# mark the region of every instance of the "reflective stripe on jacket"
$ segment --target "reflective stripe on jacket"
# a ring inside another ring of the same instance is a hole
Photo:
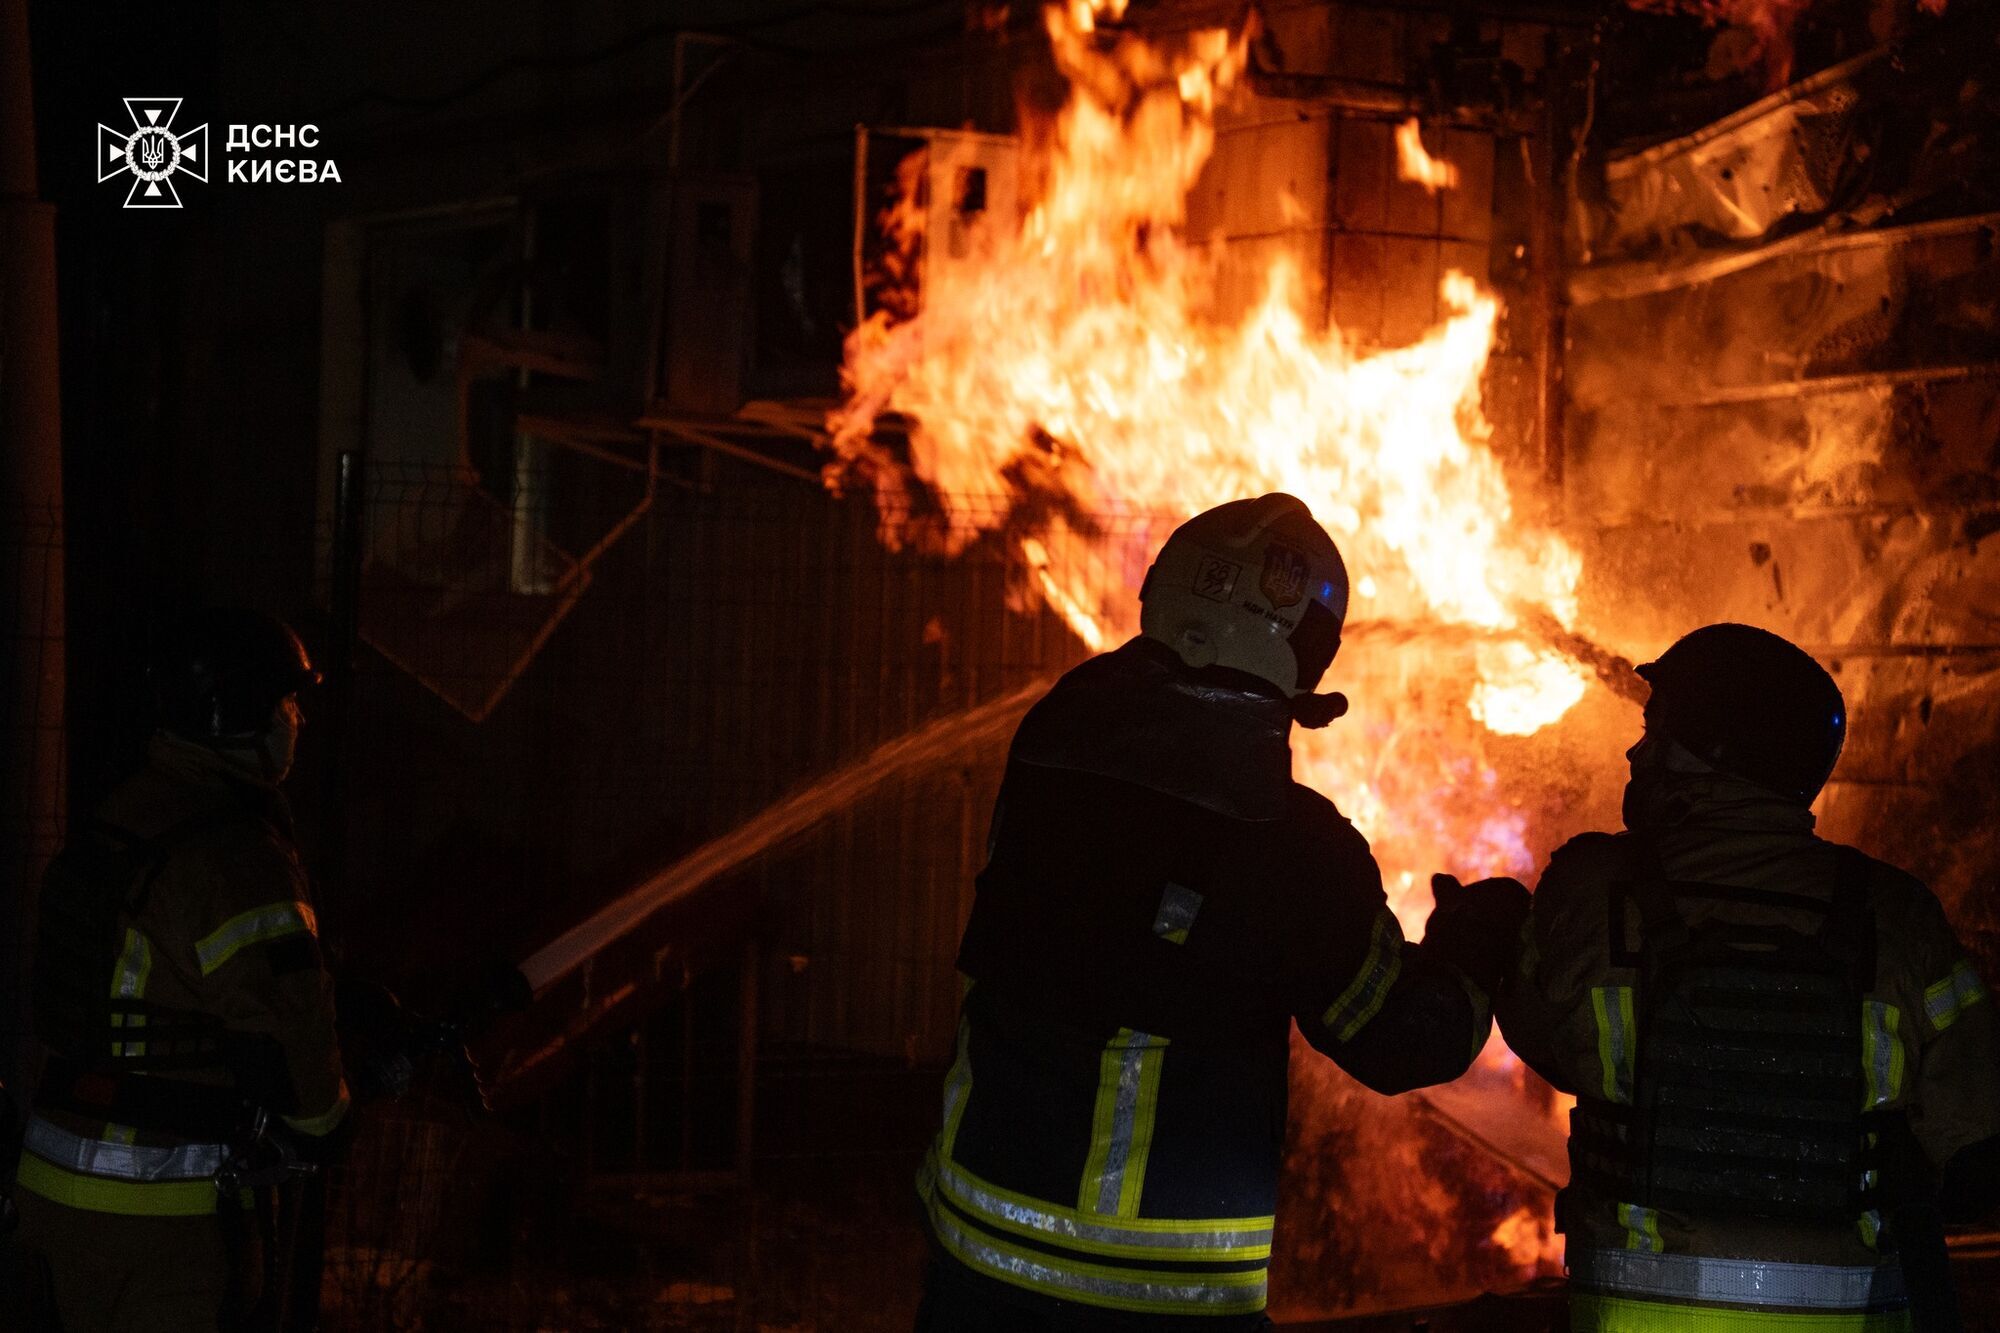
[[[31,1118],[25,1132],[17,1180],[24,1187],[50,1200],[80,1209],[146,1216],[190,1216],[216,1212],[218,1193],[214,1178],[229,1154],[226,1144],[183,1143],[171,1147],[135,1145],[131,1131],[113,1125],[102,1139],[75,1134],[37,1115]]]
[[[1696,1329],[1722,1333],[1829,1333],[1853,1329],[1897,1333],[1910,1327],[1903,1276],[1898,1265],[1879,1263],[1849,1267],[1650,1253],[1631,1250],[1571,1250],[1567,1257],[1572,1295],[1571,1328],[1579,1333],[1646,1333]]]

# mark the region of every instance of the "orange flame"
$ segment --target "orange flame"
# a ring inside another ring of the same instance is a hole
[[[1412,939],[1422,933],[1432,871],[1530,874],[1527,814],[1503,794],[1493,738],[1532,735],[1565,715],[1585,693],[1584,671],[1528,630],[1536,619],[1573,627],[1581,559],[1563,539],[1518,513],[1482,410],[1480,382],[1494,343],[1498,300],[1456,271],[1440,284],[1441,322],[1411,346],[1372,348],[1307,312],[1305,276],[1288,260],[1273,262],[1248,313],[1229,316],[1215,298],[1220,250],[1184,239],[1185,198],[1215,149],[1214,113],[1246,66],[1245,35],[1207,28],[1156,42],[1102,25],[1122,12],[1120,0],[1068,0],[1045,9],[1045,27],[1072,94],[1051,124],[1033,126],[1021,180],[1025,215],[977,225],[963,252],[924,255],[921,301],[883,308],[851,333],[846,346],[844,403],[830,416],[829,484],[872,487],[890,543],[913,538],[946,555],[984,539],[1011,543],[1023,558],[1021,597],[1054,608],[1093,652],[1137,631],[1137,591],[1152,553],[1174,523],[1222,501],[1281,489],[1303,498],[1340,544],[1356,580],[1345,648],[1329,680],[1358,701],[1348,721],[1297,738],[1297,777],[1329,794],[1372,840],[1392,905]],[[1495,1242],[1524,1255],[1531,1244],[1522,1222]],[[908,435],[906,457],[886,437],[885,416]],[[909,515],[935,507],[941,519],[913,529]]]
[[[1433,193],[1458,185],[1458,170],[1450,161],[1431,155],[1423,146],[1419,121],[1414,116],[1398,126],[1395,133],[1399,179],[1420,184]]]

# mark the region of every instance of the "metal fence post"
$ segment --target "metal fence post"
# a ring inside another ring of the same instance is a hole
[[[330,568],[329,627],[326,680],[327,714],[323,799],[322,876],[327,890],[319,909],[337,948],[341,924],[353,910],[353,879],[346,864],[347,820],[347,754],[349,745],[355,659],[358,644],[367,470],[365,455],[356,449],[340,453],[336,469]],[[327,898],[339,901],[334,913],[326,913]]]

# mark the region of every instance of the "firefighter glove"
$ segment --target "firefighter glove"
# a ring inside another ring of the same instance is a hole
[[[1519,881],[1504,877],[1488,878],[1466,885],[1446,873],[1431,877],[1435,907],[1428,920],[1423,943],[1426,949],[1452,965],[1490,996],[1512,966],[1532,897]]]

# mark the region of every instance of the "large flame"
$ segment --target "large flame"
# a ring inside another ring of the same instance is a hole
[[[1164,45],[1103,27],[1124,7],[1109,0],[1074,0],[1045,12],[1056,61],[1073,90],[1024,172],[1033,201],[1017,225],[980,232],[967,256],[927,256],[920,303],[892,303],[853,332],[847,344],[846,401],[829,422],[838,459],[829,476],[873,485],[890,539],[906,532],[918,481],[946,516],[925,540],[949,552],[993,532],[1019,545],[1038,594],[1094,649],[1111,646],[1136,629],[1136,590],[1154,546],[1171,523],[1227,499],[1281,489],[1304,498],[1336,538],[1357,578],[1346,653],[1333,675],[1358,702],[1354,724],[1305,736],[1300,777],[1325,790],[1405,868],[1390,884],[1407,927],[1421,926],[1430,869],[1527,872],[1523,819],[1479,799],[1495,780],[1474,733],[1529,735],[1562,716],[1585,691],[1580,669],[1522,629],[1529,610],[1571,625],[1580,560],[1564,541],[1518,517],[1481,408],[1480,381],[1493,343],[1497,300],[1459,272],[1442,283],[1443,322],[1410,347],[1363,349],[1332,319],[1322,326],[1302,315],[1303,278],[1289,262],[1273,263],[1256,306],[1238,319],[1216,318],[1211,280],[1218,255],[1183,239],[1184,201],[1214,148],[1213,110],[1245,66],[1245,37],[1207,28]],[[901,265],[921,239],[906,172],[889,239]],[[908,428],[908,465],[877,438],[877,425],[891,412]]]
[[[1125,7],[1116,0],[1069,0],[1044,11],[1055,59],[1072,92],[1052,123],[1033,126],[1021,177],[1025,214],[924,259],[920,297],[886,304],[848,338],[844,405],[830,417],[832,484],[872,486],[891,542],[915,538],[948,553],[980,540],[1013,542],[1029,579],[1021,591],[1058,611],[1092,650],[1111,647],[1136,630],[1138,583],[1171,524],[1222,501],[1280,490],[1302,497],[1340,544],[1356,581],[1345,646],[1328,680],[1357,700],[1349,720],[1299,737],[1298,777],[1328,793],[1371,839],[1406,933],[1421,934],[1430,871],[1529,874],[1527,815],[1506,800],[1489,748],[1497,736],[1529,736],[1563,716],[1585,693],[1583,671],[1530,630],[1536,624],[1573,625],[1580,558],[1563,540],[1518,513],[1481,408],[1481,378],[1494,342],[1497,299],[1456,271],[1441,284],[1442,323],[1408,347],[1365,348],[1340,328],[1338,296],[1326,321],[1305,314],[1306,277],[1287,261],[1273,262],[1249,311],[1232,316],[1215,300],[1219,249],[1192,245],[1183,234],[1187,195],[1215,148],[1214,111],[1245,67],[1247,36],[1208,28],[1156,43],[1111,26]],[[913,270],[909,176],[887,217],[892,264]],[[1511,1252],[1541,1254],[1542,1234],[1520,1221],[1497,1240]],[[936,509],[940,522],[912,527],[909,516]]]

